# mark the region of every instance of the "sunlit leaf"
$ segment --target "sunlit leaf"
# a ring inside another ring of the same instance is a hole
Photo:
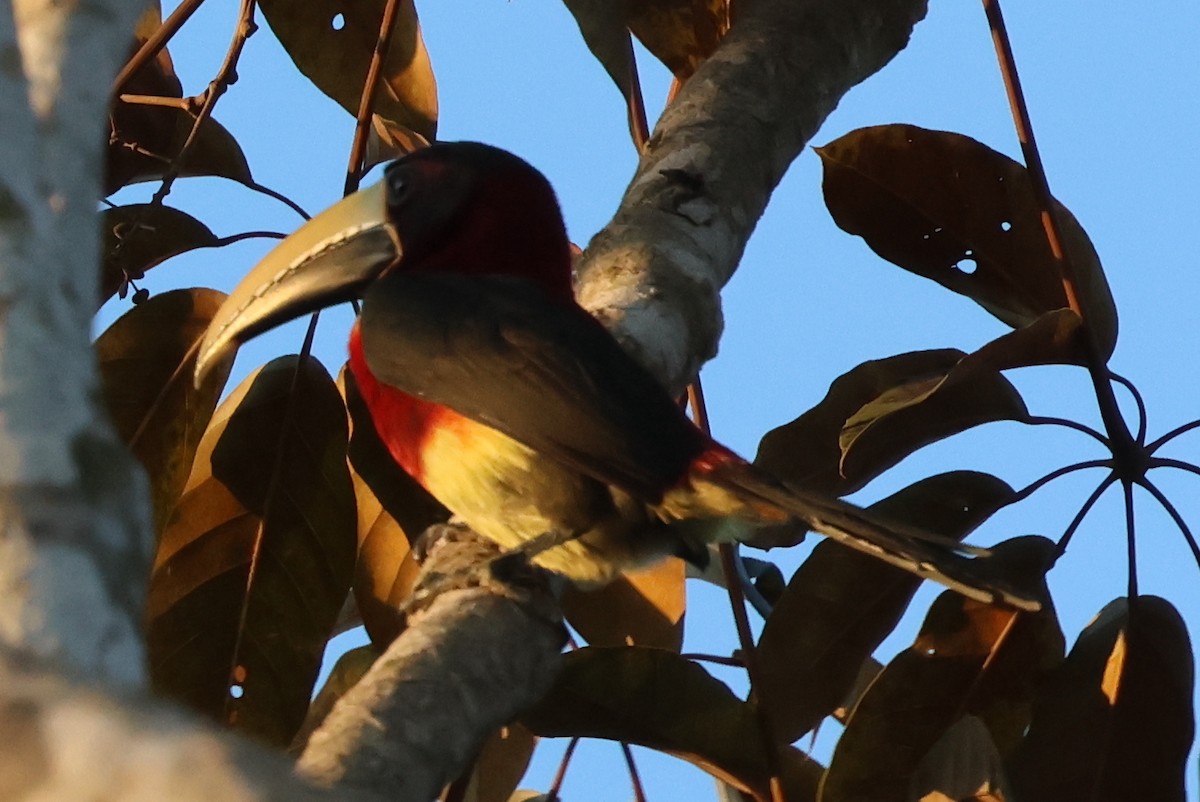
[[[305,360],[297,375],[297,357],[280,357],[254,373],[218,408],[200,444],[189,480],[159,543],[147,601],[148,641],[151,676],[158,690],[248,734],[278,745],[288,745],[303,719],[327,640],[348,592],[355,559],[355,501],[346,462],[346,412],[333,381],[315,359]]]
[[[858,129],[817,150],[825,167],[824,189],[827,206],[840,228],[862,237],[877,254],[903,268],[926,277],[976,301],[996,317],[1017,328],[1031,324],[1043,314],[1069,306],[1060,275],[1042,227],[1041,212],[1025,167],[967,136],[904,125],[887,125]],[[1117,313],[1097,255],[1084,229],[1060,203],[1055,214],[1063,229],[1064,245],[1080,281],[1079,300],[1105,358],[1111,354],[1117,338]]]
[[[364,156],[364,169],[369,169],[375,165],[395,159],[429,146],[430,142],[426,138],[404,125],[374,114]]]
[[[906,353],[861,364],[834,381],[822,402],[796,419],[765,434],[754,462],[781,480],[798,487],[840,495],[853,492],[919,448],[986,422],[1024,418],[1027,411],[1015,388],[996,371],[975,371],[970,379],[939,386],[965,355],[954,348]],[[854,449],[843,455],[844,428],[855,415],[860,429],[850,444]],[[907,409],[917,397],[922,401],[916,409]]]
[[[385,0],[363,0],[351,4],[336,0],[260,0],[259,5],[268,23],[300,71],[323,92],[353,115],[357,115],[370,63],[377,43]],[[412,0],[401,0],[373,108],[376,114],[407,128],[429,141],[435,138],[438,110],[436,83],[421,33],[416,10]]]
[[[735,786],[766,798],[769,773],[764,755],[762,735],[753,707],[734,696],[728,687],[708,674],[703,668],[668,651],[638,647],[611,648],[589,647],[566,654],[561,672],[547,698],[521,719],[534,733],[544,736],[578,736],[605,738],[643,745],[681,757]],[[780,755],[785,795],[789,802],[814,800],[821,767],[796,749],[781,747]]]
[[[640,645],[679,651],[682,645],[684,612],[686,608],[685,565],[679,558],[670,558],[648,568],[626,573],[604,587],[587,591],[570,588],[563,595],[562,606],[569,623],[593,646]]]
[[[1003,769],[999,753],[986,726],[975,716],[968,715],[951,725],[919,763],[910,784],[909,798],[921,802],[958,802],[962,800],[993,800],[1000,802],[1012,798]]]
[[[896,626],[920,584],[920,578],[866,555],[825,540],[798,569],[767,620],[758,645],[759,678],[776,735],[789,743],[804,735],[841,705],[857,679],[861,665]],[[933,476],[908,487],[870,507],[890,520],[960,539],[1012,498],[1012,490],[1005,482],[986,474],[964,471]]]
[[[628,26],[649,51],[667,66],[678,79],[684,81],[693,74],[700,64],[715,51],[721,40],[728,33],[732,20],[731,0],[645,0],[628,4],[629,13]]]
[[[336,703],[352,688],[359,682],[382,653],[372,645],[365,645],[347,651],[338,658],[324,684],[313,700],[308,710],[303,724],[295,736],[289,750],[294,754],[302,752],[311,734],[325,719]]]
[[[199,443],[226,382],[233,358],[232,353],[207,375],[199,389],[193,386],[192,376],[198,345],[225,294],[210,289],[187,289],[163,293],[133,308],[100,335],[95,344],[106,408],[119,435],[146,469],[150,481],[156,533],[161,531],[185,484]]]
[[[1045,802],[1069,799],[1084,802],[1126,802],[1130,800],[1184,802],[1188,755],[1194,736],[1193,690],[1194,670],[1191,646],[1183,618],[1167,600],[1153,596],[1142,596],[1132,600],[1121,598],[1109,603],[1079,636],[1066,661],[1057,669],[1038,695],[1029,732],[1009,767],[1016,798],[1024,802]]]
[[[990,564],[998,575],[1021,587],[1039,587],[1044,609],[1036,613],[1021,613],[995,605],[986,605],[946,590],[933,604],[914,645],[891,661],[853,710],[822,785],[822,802],[877,802],[906,800],[906,791],[920,761],[953,723],[968,713],[983,720],[1002,755],[1012,750],[1028,723],[1036,683],[1062,660],[1063,637],[1042,578],[1054,551],[1053,542],[1032,536],[1006,541],[994,547]]]
[[[136,204],[109,208],[100,212],[100,223],[103,236],[102,253],[100,304],[105,302],[115,294],[127,278],[140,279],[147,271],[173,256],[193,249],[217,246],[218,239],[207,226],[184,212],[167,206],[151,204]]]

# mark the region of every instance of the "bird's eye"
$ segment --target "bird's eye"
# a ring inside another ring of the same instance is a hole
[[[409,193],[410,186],[409,182],[403,173],[396,171],[386,177],[388,200],[388,205],[395,205],[401,201]]]

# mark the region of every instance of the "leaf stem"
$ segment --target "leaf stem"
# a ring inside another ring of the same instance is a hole
[[[1125,513],[1128,566],[1128,587],[1127,594],[1130,599],[1135,599],[1138,595],[1137,557],[1136,544],[1135,507],[1133,497],[1133,482],[1128,480],[1122,480]]]
[[[1148,425],[1148,417],[1146,405],[1143,396],[1132,381],[1110,369],[1108,373],[1110,379],[1122,385],[1131,395],[1138,410],[1138,430],[1136,436],[1136,440],[1139,444],[1143,444],[1146,436]]]
[[[344,196],[348,196],[357,190],[362,176],[362,169],[372,111],[380,82],[381,66],[389,52],[393,29],[398,15],[399,0],[387,0],[382,15],[378,35],[362,91],[346,173],[343,192]]]
[[[737,657],[730,657],[701,653],[683,653],[679,656],[684,659],[700,662],[708,662],[721,665],[738,668],[744,668],[745,664],[743,660]]]
[[[1112,460],[1108,459],[1100,460],[1098,459],[1080,462],[1059,468],[1039,478],[1020,490],[1015,492],[1011,503],[1022,501],[1047,484],[1056,479],[1081,470],[1102,467],[1113,468]]]
[[[1156,485],[1147,478],[1143,478],[1138,484],[1150,493],[1159,503],[1170,516],[1184,537],[1191,551],[1198,568],[1200,568],[1200,546],[1186,521],[1172,502]]]
[[[1048,416],[1036,416],[1030,415],[1020,420],[1025,424],[1037,426],[1044,425],[1053,425],[1071,429],[1088,435],[1109,449],[1109,439],[1099,432],[1086,425],[1070,419]]]
[[[581,738],[576,736],[570,739],[564,753],[555,776],[550,787],[547,791],[546,796],[549,802],[560,802],[559,792],[565,779],[566,773],[576,748]]]
[[[991,31],[1017,134],[1035,195],[1041,207],[1041,220],[1052,255],[1059,267],[1060,278],[1069,307],[1079,315],[1082,321],[1080,342],[1084,349],[1086,365],[1093,384],[1102,418],[1118,468],[1122,476],[1132,478],[1144,470],[1144,454],[1130,433],[1121,415],[1090,317],[1082,306],[1078,290],[1080,283],[1074,264],[1064,249],[1060,223],[1034,133],[1030,115],[1024,96],[1011,44],[998,0],[982,0]]]
[[[1064,554],[1071,539],[1088,513],[1103,494],[1118,478],[1115,471],[1107,476],[1088,497],[1059,540],[1056,548],[1055,561]]]
[[[630,777],[635,802],[647,802],[644,790],[631,749],[627,742],[621,741],[620,744]]]
[[[1183,424],[1168,432],[1146,446],[1147,453],[1152,454],[1164,445],[1172,440],[1197,428],[1200,428],[1200,418],[1187,423]]]

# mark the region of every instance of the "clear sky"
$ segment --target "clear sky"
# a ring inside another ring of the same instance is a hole
[[[1195,322],[1200,293],[1194,238],[1200,218],[1200,158],[1197,153],[1200,21],[1162,0],[1132,5],[1061,0],[1029,5],[1008,2],[1008,23],[1052,189],[1087,229],[1102,259],[1120,313],[1121,334],[1112,366],[1138,384],[1149,404],[1151,437],[1199,415]],[[808,149],[799,157],[777,191],[724,295],[726,326],[720,354],[702,373],[715,436],[751,457],[762,434],[819,402],[833,378],[866,360],[918,349],[956,347],[969,352],[1007,330],[974,303],[890,265],[834,225],[821,200],[819,159]],[[610,218],[636,164],[620,95],[585,47],[565,7],[552,0],[418,2],[440,90],[440,138],[480,140],[507,147],[545,171],[558,190],[572,239],[583,246]],[[812,142],[821,145],[857,127],[901,121],[966,134],[1018,159],[1019,152],[980,4],[938,2],[894,63],[849,94]],[[317,212],[339,198],[354,120],[300,76],[266,30],[251,40],[239,68],[240,78],[214,114],[240,141],[256,178]],[[1068,431],[996,423],[924,449],[854,497],[866,504],[926,475],[961,468],[990,471],[1017,488],[1068,462],[1105,456],[1084,436]],[[1112,491],[1095,508],[1050,578],[1068,644],[1099,608],[1125,590],[1124,526],[1120,494]],[[1193,642],[1200,638],[1200,571],[1168,518],[1143,494],[1137,504],[1142,592],[1168,596],[1187,617]],[[252,229],[293,230],[299,221],[286,208],[228,181],[190,178],[179,183],[168,201],[202,220],[221,236]],[[1060,481],[985,524],[972,540],[983,545],[1030,532],[1058,538],[1102,473],[1089,471]],[[170,48],[186,94],[197,94],[218,68],[236,16],[236,3],[208,3]],[[1010,374],[1035,414],[1065,416],[1100,426],[1087,375],[1080,369],[1040,368]],[[267,247],[254,242],[184,256],[148,274],[150,291],[202,284],[228,290]],[[585,745],[563,791],[571,801],[630,799],[616,746]],[[736,645],[723,594],[697,587],[687,619],[688,649],[728,653]],[[677,760],[641,758],[649,799],[712,798],[709,778]],[[271,355],[299,348],[300,334],[294,327],[244,348],[230,386]],[[1161,486],[1200,529],[1200,476],[1155,474]],[[323,317],[316,353],[334,372],[344,359],[345,316]],[[643,50],[638,55],[651,119],[665,97],[668,75]],[[925,587],[912,606],[917,613],[877,653],[884,662],[908,644],[936,589]],[[528,785],[544,788],[561,752],[561,742],[543,747]],[[1200,461],[1200,431],[1182,438],[1169,455]],[[809,546],[773,555],[789,577]],[[828,724],[815,751],[826,760],[836,725]],[[148,199],[152,184],[118,195],[123,202]],[[101,327],[126,307],[114,301],[101,314]],[[1194,751],[1188,773],[1191,800],[1197,797]],[[720,674],[737,686],[737,673]]]

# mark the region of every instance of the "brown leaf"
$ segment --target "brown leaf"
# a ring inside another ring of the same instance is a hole
[[[984,723],[977,717],[968,715],[953,724],[919,763],[910,786],[909,798],[923,802],[958,802],[962,800],[994,800],[998,802],[1012,798],[1002,767],[1000,755]]]
[[[960,381],[940,385],[965,355],[954,348],[907,353],[863,363],[834,381],[822,402],[791,422],[769,432],[762,438],[755,463],[781,480],[798,487],[838,495],[852,493],[920,447],[989,421],[1021,419],[1028,413],[1015,388],[996,371],[974,370]],[[853,418],[854,431],[844,435]]]
[[[192,375],[199,342],[225,295],[209,288],[167,291],[130,310],[98,337],[95,346],[105,404],[118,434],[144,466],[150,480],[156,533],[161,532],[184,486],[199,442],[227,380],[234,354],[230,354],[204,381],[200,389],[193,386]]]
[[[114,104],[110,118],[113,126],[107,153],[107,168],[104,191],[107,196],[125,185],[162,178],[177,158],[194,125],[195,119],[188,111],[178,108],[124,103],[118,100]],[[179,175],[184,177],[217,176],[247,184],[253,183],[251,171],[242,150],[230,132],[210,116],[201,124],[195,141],[184,159]]]
[[[297,356],[278,358],[249,376],[217,410],[199,446],[190,478],[159,543],[147,601],[148,641],[151,676],[159,691],[243,732],[278,745],[288,745],[303,719],[326,643],[349,588],[355,557],[355,514],[353,490],[346,465],[346,416],[340,395],[323,367],[310,357],[297,371]]]
[[[763,752],[762,737],[753,707],[734,696],[728,687],[708,674],[702,667],[668,651],[638,647],[589,647],[566,654],[562,670],[547,697],[521,720],[536,734],[549,737],[570,736],[596,737],[644,745],[682,758],[735,786],[766,800],[769,774]],[[789,802],[815,800],[821,766],[797,750],[785,746],[780,750],[784,789]]]
[[[670,558],[647,568],[626,573],[604,587],[585,591],[570,587],[563,593],[562,606],[569,623],[593,646],[614,646],[637,645],[680,651],[683,638],[683,620],[686,607],[685,566],[681,559]]]
[[[152,204],[135,204],[104,209],[100,214],[100,224],[103,235],[101,277],[100,304],[104,303],[114,295],[127,278],[140,279],[147,271],[173,256],[198,248],[215,247],[219,241],[208,227],[186,213],[170,207]]]
[[[954,291],[972,298],[995,316],[1014,327],[1028,326],[1045,313],[1069,306],[1056,265],[1041,224],[1041,212],[1024,166],[966,136],[905,125],[889,125],[858,129],[817,150],[825,167],[824,189],[827,206],[841,229],[863,237],[875,253],[903,268],[933,280]],[[1056,216],[1062,226],[1066,249],[1080,281],[1080,301],[1105,358],[1111,355],[1117,338],[1117,314],[1099,259],[1085,231],[1066,208],[1058,203]]]
[[[363,170],[367,170],[378,164],[395,159],[429,146],[430,142],[426,138],[404,125],[374,114],[372,118],[372,126],[368,134]]]
[[[858,676],[861,665],[896,626],[920,584],[920,578],[866,555],[824,540],[798,569],[765,624],[758,646],[759,677],[776,736],[789,743],[812,730],[846,698]],[[891,520],[960,540],[1011,499],[1013,491],[1006,483],[988,474],[960,471],[927,478],[873,505],[870,509]]]
[[[353,115],[357,116],[369,66],[378,38],[385,0],[364,0],[354,3],[345,3],[338,0],[260,0],[259,5],[269,25],[300,71],[323,92]],[[429,142],[435,138],[438,110],[436,83],[413,2],[405,0],[400,5],[373,108],[375,113],[411,130]]]
[[[967,713],[983,720],[1002,754],[1011,751],[1028,723],[1035,683],[1062,660],[1063,638],[1042,579],[1055,545],[1044,538],[1030,536],[1006,541],[994,547],[990,564],[1011,583],[1040,588],[1044,609],[1032,615],[974,601],[947,590],[935,601],[913,646],[896,657],[882,672],[852,712],[822,786],[822,802],[903,800],[918,764],[950,726]]]
[[[732,0],[644,0],[629,4],[628,27],[655,57],[662,61],[680,81],[686,81],[706,58],[713,53],[730,28],[732,21]]]
[[[1194,733],[1193,694],[1194,670],[1191,646],[1183,619],[1169,601],[1152,595],[1132,599],[1120,598],[1108,604],[1081,634],[1065,662],[1057,669],[1038,695],[1029,732],[1009,767],[1016,798],[1026,802],[1070,799],[1082,802],[1127,802],[1131,800],[1182,802],[1185,798],[1185,773]]]
[[[353,590],[364,624],[373,643],[383,648],[404,629],[405,619],[399,608],[410,595],[419,567],[409,547],[429,526],[449,519],[448,511],[397,465],[379,438],[351,373],[344,369],[338,377],[350,419],[348,457],[358,508],[358,553]]]

